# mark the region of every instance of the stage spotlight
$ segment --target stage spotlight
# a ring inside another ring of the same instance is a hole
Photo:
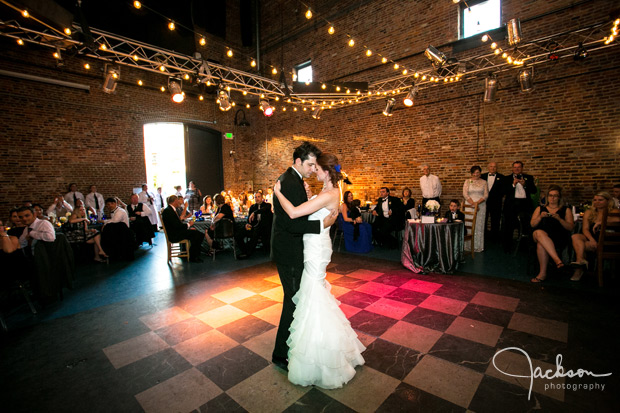
[[[273,108],[270,106],[268,101],[266,100],[261,100],[260,103],[260,107],[263,112],[264,116],[268,117],[272,116],[273,112]]]
[[[418,89],[416,88],[418,87],[413,87],[410,91],[405,98],[403,103],[404,103],[405,106],[410,107],[414,105],[414,99],[417,94]]]
[[[185,96],[182,90],[182,83],[181,79],[177,78],[169,78],[168,83],[168,89],[171,94],[172,99],[175,103],[179,103],[183,102]]]
[[[522,93],[523,92],[528,92],[532,91],[534,87],[533,78],[533,68],[525,68],[519,72],[519,76],[518,78]]]
[[[522,41],[521,33],[520,20],[515,18],[508,21],[507,26],[508,40],[510,45],[516,45]]]
[[[439,66],[439,67],[444,64],[447,60],[447,58],[444,53],[443,53],[431,45],[429,45],[427,49],[426,49],[424,53],[427,58],[432,62],[434,66]]]
[[[497,91],[498,83],[497,85],[497,80],[494,76],[490,76],[486,78],[485,79],[484,102],[487,103],[491,103],[495,101],[495,96]]]
[[[318,118],[319,120],[322,113],[323,109],[324,108],[319,107],[315,109],[312,115],[313,118],[318,120]]]
[[[389,98],[388,100],[387,98],[386,106],[383,112],[384,115],[387,116],[392,116],[393,107],[394,107],[396,102],[394,98]]]
[[[103,91],[106,93],[114,93],[117,85],[117,83],[120,78],[120,68],[117,68],[106,65],[104,73],[105,73],[105,77],[103,87]]]
[[[225,111],[227,111],[231,109],[232,105],[230,101],[230,97],[229,92],[222,88],[221,87],[218,91],[218,97],[217,102],[218,100],[220,110]]]
[[[574,60],[577,61],[583,60],[587,58],[588,54],[588,53],[587,49],[583,46],[583,43],[579,43],[579,45],[574,55]]]

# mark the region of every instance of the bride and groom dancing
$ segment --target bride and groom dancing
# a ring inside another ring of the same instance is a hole
[[[296,148],[293,155],[294,163],[280,177],[274,188],[274,215],[272,241],[272,256],[276,264],[284,292],[283,307],[272,358],[274,364],[287,371],[290,382],[303,386],[314,385],[328,389],[341,387],[355,376],[355,366],[365,364],[361,353],[365,349],[339,307],[339,303],[330,292],[331,286],[325,278],[327,266],[331,261],[332,247],[328,229],[336,220],[340,198],[338,183],[341,178],[340,168],[337,157],[331,154],[323,153],[312,144],[305,142]],[[309,199],[309,188],[302,178],[309,178],[314,172],[323,184],[323,189],[318,195]]]

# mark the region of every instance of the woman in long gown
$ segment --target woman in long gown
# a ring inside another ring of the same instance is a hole
[[[361,354],[365,349],[339,307],[339,303],[330,292],[331,286],[325,278],[327,266],[331,261],[332,245],[329,235],[329,228],[325,228],[318,234],[307,234],[303,235],[304,245],[304,268],[300,288],[293,298],[296,307],[290,329],[288,361],[288,378],[292,383],[304,386],[314,385],[327,389],[340,388],[354,377],[356,366],[364,364],[364,360]],[[324,153],[317,160],[317,179],[323,183],[323,190],[308,201],[296,207],[291,204],[280,191],[280,182],[276,183],[274,191],[286,213],[293,218],[309,215],[309,220],[321,220],[333,210],[338,208],[340,194],[338,184],[341,177],[337,158],[333,155]]]
[[[471,175],[470,179],[465,180],[463,187],[463,196],[465,200],[464,209],[465,213],[473,213],[474,205],[478,205],[477,219],[475,228],[471,229],[475,232],[474,241],[474,252],[482,252],[484,249],[484,240],[486,209],[486,201],[489,195],[487,181],[480,179],[481,173],[481,166],[473,166],[470,170]],[[465,243],[464,250],[471,251],[470,243]]]

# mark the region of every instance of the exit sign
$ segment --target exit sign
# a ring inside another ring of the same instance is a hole
[[[225,138],[226,139],[233,139],[233,133],[226,133],[224,134]]]

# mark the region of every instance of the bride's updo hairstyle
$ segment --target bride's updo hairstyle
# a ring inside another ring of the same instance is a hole
[[[334,186],[337,186],[339,181],[342,179],[342,173],[336,170],[336,166],[338,165],[338,159],[335,155],[328,153],[324,153],[317,159],[317,163],[324,171],[328,172],[331,181]],[[340,167],[337,168],[340,169]]]

